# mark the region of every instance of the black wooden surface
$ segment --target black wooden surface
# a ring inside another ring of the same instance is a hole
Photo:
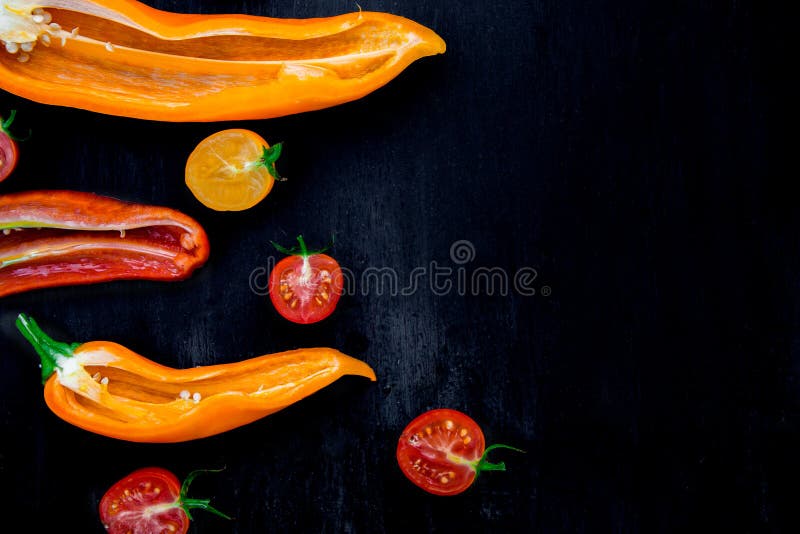
[[[796,188],[781,182],[776,162],[787,142],[776,134],[778,80],[771,73],[781,55],[781,16],[751,2],[530,1],[359,2],[367,10],[398,13],[435,29],[449,44],[445,55],[418,61],[383,89],[353,104],[281,119],[209,124],[161,124],[44,106],[1,93],[1,113],[18,108],[18,128],[33,130],[15,174],[0,186],[0,192],[45,188],[76,189],[177,208],[197,218],[210,233],[211,260],[187,282],[127,282],[37,291],[3,299],[0,305],[1,414],[0,466],[6,514],[20,514],[40,532],[68,525],[73,532],[100,532],[96,503],[111,483],[136,468],[157,464],[183,476],[193,469],[225,466],[224,472],[197,479],[193,491],[237,518],[231,523],[197,511],[193,532],[681,532],[696,528],[730,532],[784,532],[796,517],[800,400],[798,345],[798,228]],[[348,377],[284,411],[237,430],[195,442],[169,445],[132,444],[97,436],[63,423],[44,406],[35,355],[12,326],[17,313],[28,312],[65,341],[114,340],[163,364],[178,367],[225,362],[301,346],[328,345],[365,360],[378,371],[378,384]],[[370,268],[392,268],[406,281],[416,267],[461,267],[467,277],[477,268],[535,269],[534,295],[435,291],[426,284],[409,296],[357,290],[344,297],[334,315],[318,325],[294,326],[277,316],[267,298],[252,292],[248,277],[274,257],[269,240],[290,244],[298,232],[320,244],[336,233],[335,256],[358,276]],[[482,425],[488,441],[515,444],[529,452],[504,454],[510,471],[483,475],[467,493],[450,499],[426,495],[403,478],[393,458],[397,437],[409,419],[434,406],[467,411]],[[198,203],[183,184],[184,161],[197,142],[214,131],[231,126],[250,128],[286,146],[279,168],[290,179],[250,212],[214,213]],[[151,1],[152,6],[184,12],[240,12],[279,17],[329,16],[357,8],[351,1]],[[475,252],[471,262],[454,264],[450,247],[461,240]]]

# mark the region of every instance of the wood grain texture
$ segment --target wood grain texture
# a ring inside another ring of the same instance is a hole
[[[475,0],[444,3],[401,0],[360,3],[364,9],[397,13],[435,29],[449,45],[445,55],[418,62],[384,88],[359,101],[331,109],[273,120],[209,124],[159,124],[43,106],[0,93],[0,114],[16,107],[18,127],[33,129],[34,137],[21,145],[21,164],[0,192],[60,186],[178,208],[204,224],[211,242],[211,259],[191,280],[176,284],[129,282],[31,292],[0,301],[2,435],[0,463],[6,506],[48,529],[66,525],[74,532],[102,532],[95,509],[103,492],[120,477],[147,464],[170,468],[181,478],[193,469],[226,466],[225,472],[198,478],[192,491],[237,518],[229,523],[198,511],[192,532],[678,532],[701,528],[732,532],[783,532],[794,516],[800,430],[797,273],[800,261],[796,191],[777,171],[784,142],[776,135],[776,58],[781,56],[781,16],[751,2],[517,1],[491,5]],[[179,445],[136,445],[94,436],[57,420],[44,405],[34,355],[13,328],[13,318],[23,310],[64,340],[111,339],[169,366],[205,365],[308,345],[331,345],[374,366],[378,384],[348,378],[263,421],[212,438]],[[288,324],[248,284],[253,270],[270,266],[270,239],[289,244],[299,232],[320,244],[336,233],[335,257],[360,278],[368,269],[391,268],[406,282],[415,268],[450,267],[455,288],[443,295],[426,282],[410,295],[391,295],[359,284],[329,319],[312,327]],[[408,420],[434,406],[464,410],[482,425],[488,441],[517,445],[529,453],[504,456],[510,472],[484,474],[468,493],[451,499],[428,496],[408,483],[394,463],[395,442]],[[184,161],[197,142],[218,129],[248,127],[286,148],[278,169],[287,177],[256,209],[236,214],[210,212],[196,201],[182,182]],[[475,258],[462,266],[469,277],[477,267],[535,268],[534,296],[460,293],[450,246],[462,239],[474,245]],[[189,12],[240,12],[279,17],[327,17],[356,8],[340,0],[254,2],[152,0],[151,6]]]

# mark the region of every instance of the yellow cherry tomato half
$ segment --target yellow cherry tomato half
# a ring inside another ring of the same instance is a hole
[[[214,133],[200,142],[188,157],[185,172],[186,184],[199,202],[216,211],[241,211],[251,208],[263,200],[273,187],[275,180],[281,180],[274,163],[280,155],[282,144],[278,143],[271,147],[261,136],[252,131],[244,129],[229,129]]]

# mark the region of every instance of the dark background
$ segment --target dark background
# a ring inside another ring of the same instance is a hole
[[[418,61],[385,87],[361,100],[326,110],[272,120],[203,124],[166,124],[105,116],[36,104],[2,93],[2,113],[18,108],[17,129],[33,129],[33,137],[21,145],[21,164],[0,192],[63,187],[174,207],[198,219],[210,234],[212,258],[193,278],[181,283],[129,282],[44,290],[4,298],[0,307],[2,425],[0,466],[7,510],[24,517],[38,533],[57,526],[77,532],[100,532],[96,504],[109,485],[139,466],[162,465],[182,477],[194,469],[226,466],[224,472],[199,477],[192,491],[237,518],[230,523],[197,511],[193,532],[683,532],[697,529],[732,532],[786,532],[797,519],[800,430],[798,190],[775,162],[788,145],[776,132],[780,106],[785,16],[758,2],[526,1],[360,1],[363,9],[400,14],[433,28],[448,42],[446,54]],[[12,326],[17,312],[31,313],[56,337],[78,341],[112,339],[163,364],[178,367],[233,361],[301,346],[328,345],[368,361],[378,372],[378,384],[349,377],[275,415],[220,436],[174,445],[133,444],[96,436],[61,422],[44,405],[35,355]],[[335,257],[357,275],[369,267],[391,267],[403,277],[433,261],[451,268],[450,246],[461,239],[473,244],[476,257],[463,267],[535,268],[534,295],[437,295],[425,285],[408,297],[359,291],[344,297],[333,317],[313,326],[291,325],[248,286],[250,273],[275,258],[270,239],[289,245],[299,232],[317,244],[336,234]],[[413,417],[435,406],[464,410],[480,423],[489,441],[518,445],[528,453],[498,452],[510,471],[483,475],[466,494],[451,498],[430,497],[409,483],[398,470],[393,454],[400,431]],[[184,160],[202,137],[232,126],[249,128],[286,147],[278,169],[289,178],[256,207],[243,213],[216,213],[197,203],[183,183]],[[278,17],[328,16],[355,10],[352,1],[152,1],[152,6],[184,12],[242,12]]]

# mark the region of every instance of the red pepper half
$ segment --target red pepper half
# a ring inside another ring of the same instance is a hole
[[[206,233],[198,223],[187,215],[169,208],[132,203],[88,193],[68,191],[33,191],[0,196],[0,297],[40,288],[139,279],[165,281],[185,279],[208,259],[209,245]]]

